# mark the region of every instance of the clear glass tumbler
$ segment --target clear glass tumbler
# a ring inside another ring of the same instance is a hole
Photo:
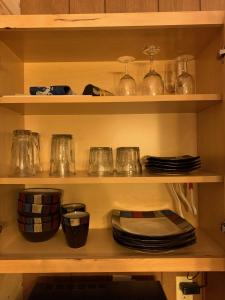
[[[64,177],[73,176],[75,173],[75,158],[73,144],[73,138],[71,134],[54,134],[53,136],[52,134],[51,150],[50,171],[50,176]]]
[[[90,148],[89,159],[89,175],[96,176],[109,176],[113,174],[113,157],[112,148],[108,147],[92,147]]]
[[[34,165],[35,171],[36,173],[40,173],[42,170],[40,162],[40,137],[39,133],[35,132],[32,132],[31,135],[32,135],[33,151]]]
[[[34,176],[35,174],[34,162],[33,149],[32,135],[30,130],[14,130],[13,132],[13,136],[11,152],[11,172],[12,176],[23,177],[27,177]]]
[[[118,147],[116,153],[116,167],[117,173],[118,175],[129,176],[134,176],[138,175],[142,173],[142,169],[140,161],[140,154],[139,147]]]

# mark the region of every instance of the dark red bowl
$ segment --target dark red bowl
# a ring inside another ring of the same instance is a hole
[[[49,205],[35,204],[26,203],[22,201],[19,200],[18,203],[18,212],[26,216],[31,216],[29,217],[38,216],[43,216],[52,215],[60,212],[60,203],[56,204]]]
[[[20,231],[26,240],[33,242],[39,242],[48,240],[55,235],[55,234],[58,230],[59,229],[60,221],[53,223],[33,224],[26,224],[18,222],[18,226]]]
[[[25,189],[19,193],[19,201],[32,204],[39,204],[48,205],[57,204],[61,202],[61,199],[63,191],[59,189],[43,188],[31,188],[29,189]]]
[[[18,220],[20,223],[29,224],[37,224],[46,223],[50,222],[51,223],[55,221],[60,220],[61,216],[60,217],[60,213],[52,214],[54,215],[43,216],[35,217],[37,216],[32,216],[30,217],[22,214],[18,212]]]

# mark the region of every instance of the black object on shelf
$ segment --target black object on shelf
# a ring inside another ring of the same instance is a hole
[[[112,96],[114,95],[110,92],[102,89],[91,84],[89,84],[85,86],[83,93],[83,95],[102,96]]]
[[[48,278],[47,282],[38,282],[34,288],[28,300],[60,300],[64,299],[69,300],[89,300],[93,299],[104,300],[122,300],[126,299],[133,300],[167,300],[163,290],[159,281],[149,280],[134,280],[124,281],[94,280],[74,280],[70,277],[58,277],[58,278],[50,280],[50,282]]]

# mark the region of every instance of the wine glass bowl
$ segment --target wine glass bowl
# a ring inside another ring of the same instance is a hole
[[[136,95],[136,83],[133,77],[128,74],[128,64],[134,61],[135,59],[134,57],[130,56],[121,56],[123,57],[119,57],[118,60],[119,62],[125,64],[125,73],[121,78],[119,82],[118,91],[119,95],[128,96],[132,95]]]

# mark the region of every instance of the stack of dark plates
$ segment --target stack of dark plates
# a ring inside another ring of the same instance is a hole
[[[174,212],[170,210],[148,211],[135,211],[113,210],[112,217],[112,230],[114,239],[121,245],[137,250],[151,252],[166,252],[194,244],[196,240],[195,228],[189,223]]]
[[[25,238],[30,241],[34,242],[38,242],[45,241],[51,238],[58,230],[60,225],[61,217],[60,211],[61,199],[62,191],[57,189],[25,189],[19,193],[18,206],[18,226],[20,231]]]
[[[162,174],[181,174],[193,172],[201,167],[201,163],[200,158],[201,157],[197,156],[183,155],[185,156],[169,157],[163,157],[149,156],[145,158],[145,166],[146,170],[157,173]]]

